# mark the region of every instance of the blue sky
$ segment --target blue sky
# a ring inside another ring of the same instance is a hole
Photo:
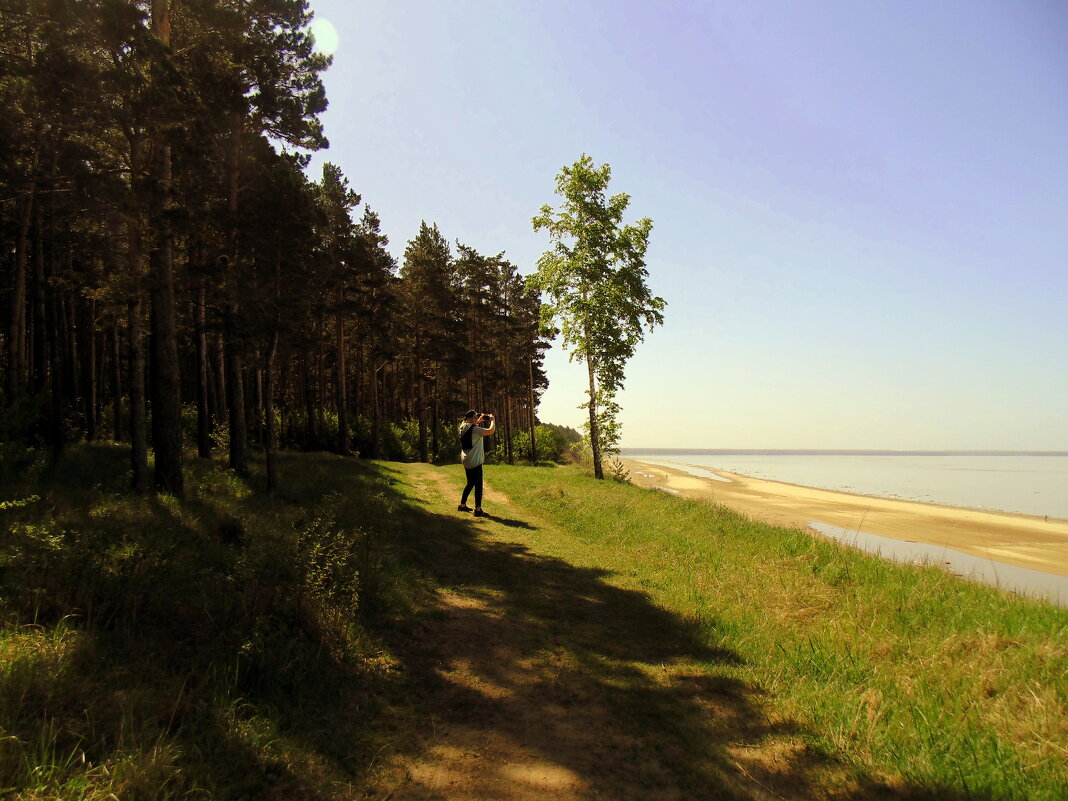
[[[334,65],[324,78],[331,106],[323,117],[332,148],[313,159],[313,175],[325,159],[340,164],[355,189],[379,212],[397,256],[425,218],[452,240],[506,256],[528,273],[548,243],[529,223],[542,203],[555,203],[554,175],[584,152],[613,166],[612,191],[630,193],[632,214],[655,220],[647,258],[651,289],[668,301],[664,325],[649,335],[630,364],[622,402],[623,446],[738,448],[1068,449],[1068,47],[1068,4],[1061,2],[636,2],[312,0],[312,8],[339,33]],[[540,407],[542,420],[580,426],[585,371],[556,346],[546,362],[551,384]]]

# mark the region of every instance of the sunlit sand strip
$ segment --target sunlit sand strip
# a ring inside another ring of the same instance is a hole
[[[1068,578],[1068,520],[1054,519],[851,494],[753,478],[717,471],[732,480],[728,484],[695,475],[687,466],[625,458],[635,484],[649,488],[658,487],[677,490],[683,495],[723,504],[753,518],[781,526],[808,528],[813,520],[832,527],[953,549],[977,557]]]
[[[713,480],[725,483],[732,483],[732,479],[719,475],[709,468],[686,464],[654,461],[645,461],[644,464],[662,466],[684,471],[688,474],[703,478],[709,478]]]

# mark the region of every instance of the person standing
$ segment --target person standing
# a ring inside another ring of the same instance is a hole
[[[479,517],[486,516],[482,509],[483,481],[483,466],[485,459],[484,438],[494,435],[496,428],[494,417],[490,414],[479,415],[476,411],[472,410],[466,413],[459,429],[461,445],[461,460],[466,473],[466,484],[457,511],[473,511],[466,503],[472,489],[474,489],[475,501],[474,516]]]

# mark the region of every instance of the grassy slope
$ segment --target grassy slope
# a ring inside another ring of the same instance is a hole
[[[1064,799],[1068,772],[1068,611],[1020,599],[952,577],[940,570],[903,567],[801,533],[749,521],[728,510],[609,482],[598,482],[569,470],[546,471],[532,481],[530,470],[494,467],[490,479],[520,504],[566,525],[567,539],[538,545],[576,565],[593,564],[612,571],[621,586],[644,589],[659,604],[697,622],[711,645],[737,653],[742,665],[717,669],[765,690],[776,713],[804,723],[813,744],[865,768],[883,771],[917,785],[951,787],[979,798]]]
[[[723,510],[580,476],[576,471],[491,467],[488,482],[512,497],[511,517],[486,530],[447,512],[451,497],[426,498],[425,476],[454,478],[455,469],[367,463],[321,455],[286,455],[281,462],[284,497],[270,498],[207,462],[190,462],[188,501],[136,499],[124,493],[125,452],[120,447],[80,447],[53,471],[37,465],[3,473],[0,501],[39,498],[0,510],[0,523],[9,534],[0,547],[0,789],[28,798],[356,798],[384,763],[396,764],[425,749],[423,722],[443,714],[433,643],[436,592],[462,586],[502,597],[508,614],[552,638],[572,667],[546,681],[546,689],[583,682],[614,703],[619,724],[661,751],[683,787],[714,781],[719,774],[686,767],[710,752],[700,738],[718,736],[693,703],[657,691],[647,677],[660,664],[684,657],[705,675],[705,692],[745,692],[748,745],[786,736],[847,764],[859,776],[897,776],[898,796],[944,798],[1061,799],[1068,741],[1068,613],[954,580],[938,571],[900,568],[791,532],[754,524]]]

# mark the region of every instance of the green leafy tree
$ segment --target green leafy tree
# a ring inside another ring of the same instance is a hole
[[[571,357],[587,364],[589,382],[587,407],[589,414],[589,434],[596,478],[603,479],[602,452],[616,452],[619,438],[618,405],[614,398],[623,385],[625,366],[646,331],[663,322],[664,300],[649,293],[645,258],[652,222],[648,217],[627,226],[621,222],[631,198],[626,194],[606,195],[611,175],[610,164],[596,165],[585,153],[573,165],[564,167],[556,178],[556,193],[564,199],[559,211],[546,204],[532,220],[535,231],[548,230],[551,246],[538,260],[537,271],[529,277],[530,285],[549,297],[542,310],[546,326],[557,323]]]

